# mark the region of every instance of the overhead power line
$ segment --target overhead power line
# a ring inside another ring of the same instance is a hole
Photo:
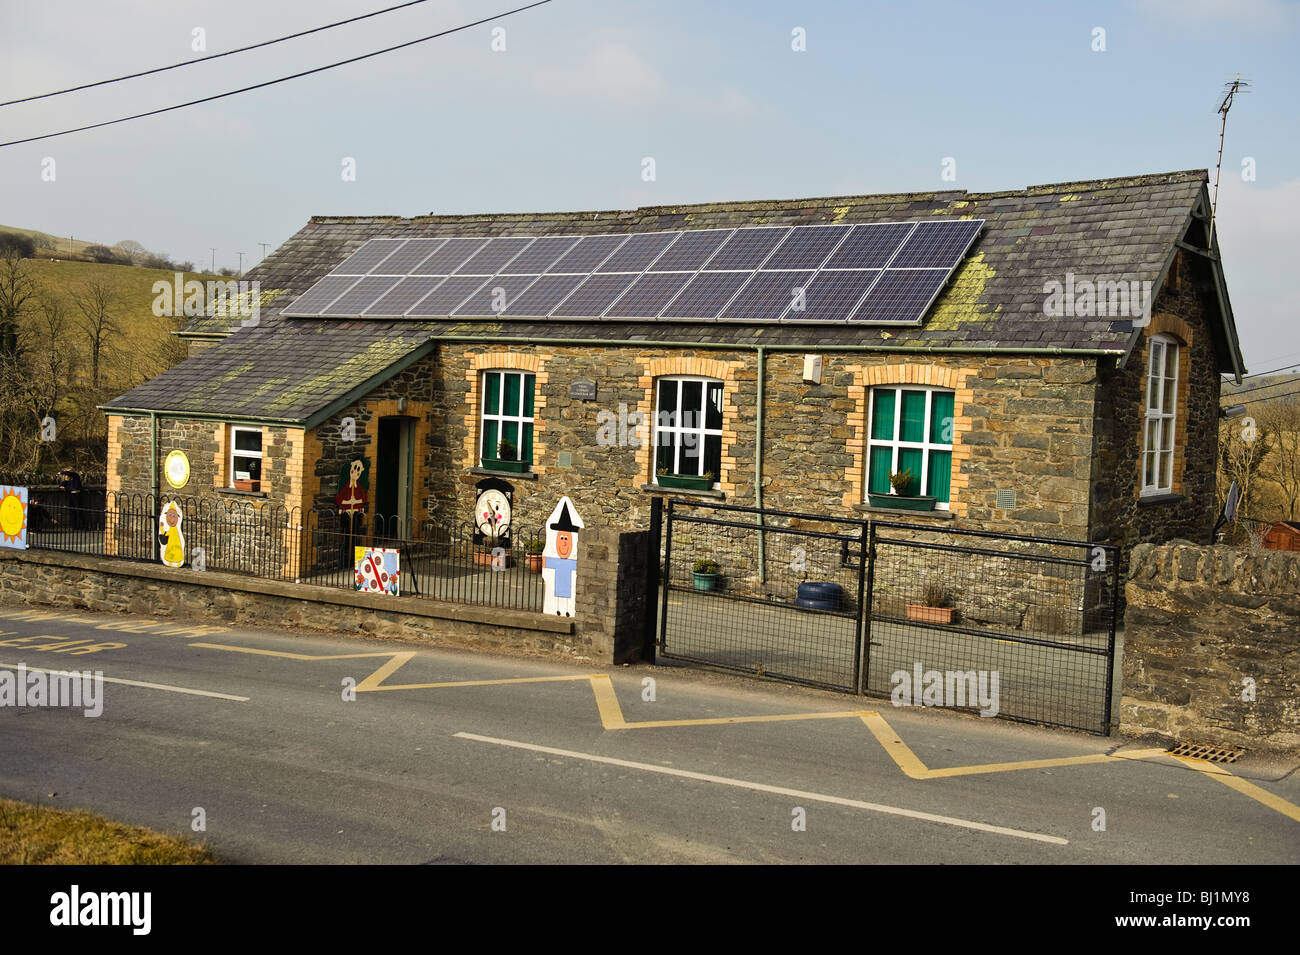
[[[1300,389],[1275,395],[1261,396],[1243,401],[1232,403],[1236,404],[1248,404],[1262,401],[1266,401],[1290,397],[1296,395],[1300,395]]]
[[[83,84],[63,89],[1,102],[0,107],[52,97],[190,66],[248,51],[265,47],[377,16],[422,3],[429,0],[409,0],[400,4],[306,30],[226,51],[108,79]]]
[[[1292,378],[1268,384],[1262,384],[1232,392],[1222,394],[1221,397],[1225,399],[1231,399],[1241,395],[1263,390],[1291,385],[1296,383],[1297,379],[1293,378]]]
[[[552,0],[539,0],[533,3],[465,24],[389,47],[264,82],[174,105],[114,119],[41,135],[0,143],[1,148],[53,138],[161,114],[272,86],[392,52],[504,18],[552,2]]]

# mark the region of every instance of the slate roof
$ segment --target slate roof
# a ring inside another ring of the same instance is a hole
[[[1051,318],[1044,315],[1044,282],[1064,280],[1067,272],[1096,281],[1149,281],[1158,290],[1180,239],[1208,208],[1207,171],[1195,170],[1126,178],[1034,186],[1023,190],[980,194],[958,191],[771,201],[747,201],[601,212],[399,217],[316,217],[244,277],[261,283],[264,303],[259,327],[237,329],[227,339],[110,402],[105,409],[141,409],[214,414],[301,423],[320,417],[323,409],[371,381],[379,382],[445,335],[539,340],[574,339],[658,340],[739,345],[905,347],[985,351],[1052,348],[1124,353],[1134,336],[1129,319]],[[929,218],[985,218],[985,228],[920,326],[807,325],[535,320],[497,322],[286,319],[278,312],[369,239],[379,237],[491,236],[627,232],[762,225],[911,221]],[[1228,305],[1220,339],[1221,367],[1239,369],[1240,361]],[[229,332],[228,318],[200,318],[185,328],[185,335],[216,336]]]

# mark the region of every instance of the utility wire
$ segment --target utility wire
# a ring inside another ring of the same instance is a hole
[[[78,132],[104,127],[173,111],[268,87],[374,57],[462,31],[546,4],[552,0],[539,1],[472,22],[382,49],[268,81],[178,104],[115,119],[41,135],[0,143],[0,148],[58,137]]]
[[[428,0],[410,0],[397,5],[288,35],[185,61],[59,90],[1,102],[0,107],[47,98],[185,67],[268,46],[320,32],[426,2]]]
[[[1293,396],[1300,395],[1300,389],[1276,395],[1261,396],[1256,398],[1249,399],[1241,402],[1232,402],[1235,404],[1248,404],[1263,401],[1269,401]]]
[[[1243,380],[1281,372],[1300,366],[1300,360],[1285,366],[1270,370],[1242,376]]]
[[[1291,385],[1296,383],[1295,377],[1269,384],[1256,385],[1250,388],[1247,388],[1222,395],[1225,398],[1234,398],[1240,395],[1268,389]]]

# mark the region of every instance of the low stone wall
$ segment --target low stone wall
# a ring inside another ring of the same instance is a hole
[[[1121,731],[1130,735],[1155,734],[1176,740],[1223,747],[1300,752],[1300,554],[1174,542],[1166,545],[1143,544],[1132,549],[1128,579]]]
[[[520,649],[609,662],[613,656],[612,641],[594,626],[575,634],[574,618],[557,618],[529,612],[404,597],[392,597],[208,571],[203,572],[68,553],[0,550],[0,604],[77,608],[90,611],[133,613],[162,618],[200,618],[253,627],[289,628],[418,639],[434,644]]]

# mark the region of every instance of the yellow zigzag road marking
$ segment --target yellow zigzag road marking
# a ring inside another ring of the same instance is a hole
[[[1116,754],[1099,754],[929,769],[877,711],[867,710],[627,722],[608,674],[592,674],[385,685],[384,681],[417,655],[416,651],[384,651],[342,654],[310,654],[205,643],[190,643],[195,647],[306,661],[357,659],[384,657],[390,658],[355,687],[358,692],[446,688],[558,682],[589,681],[603,728],[608,731],[695,726],[853,718],[859,718],[903,773],[912,779],[923,780],[1067,766],[1140,760],[1169,755],[1164,749],[1145,749]],[[1232,774],[1220,765],[1182,756],[1175,758],[1248,797],[1300,823],[1300,807]]]

